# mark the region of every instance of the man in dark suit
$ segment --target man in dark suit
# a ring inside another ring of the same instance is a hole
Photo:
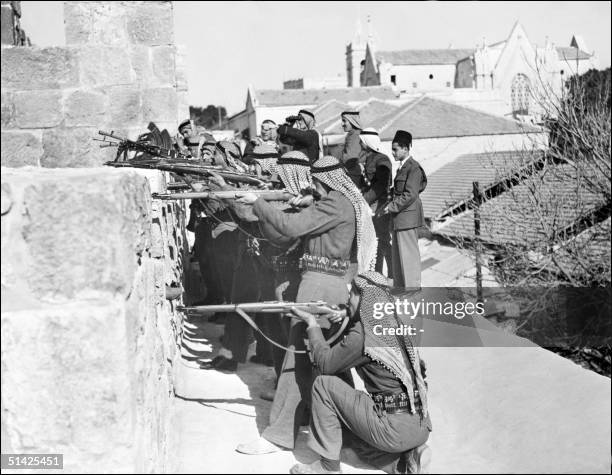
[[[408,131],[398,130],[392,142],[392,151],[395,160],[401,163],[395,177],[390,203],[382,210],[391,214],[393,235],[392,246],[392,274],[395,288],[421,288],[421,269],[420,254],[418,244],[418,228],[425,225],[423,209],[419,194],[423,192],[427,184],[427,179],[425,173],[419,163],[409,155],[412,144],[412,136]]]

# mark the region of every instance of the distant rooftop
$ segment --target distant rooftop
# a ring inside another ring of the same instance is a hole
[[[365,101],[373,97],[384,100],[396,99],[397,95],[390,86],[375,86],[371,87],[347,88],[313,89],[262,89],[254,91],[256,104],[260,106],[268,106],[272,107],[277,106],[308,105],[312,106],[324,103],[331,100],[343,102],[358,102]]]
[[[369,125],[378,130],[382,140],[391,140],[398,129],[407,130],[411,132],[414,138],[427,138],[473,136],[511,134],[515,134],[527,132],[538,132],[536,128],[518,123],[514,121],[482,112],[466,107],[450,103],[427,96],[423,96],[406,104],[400,108],[376,119]]]
[[[455,64],[460,60],[466,58],[474,53],[475,49],[410,49],[412,50],[390,51],[386,51],[376,52],[376,57],[379,63],[384,62],[396,65],[428,65]]]

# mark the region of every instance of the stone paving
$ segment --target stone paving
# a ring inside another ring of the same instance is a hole
[[[508,338],[506,347],[422,348],[421,353],[428,363],[429,397],[434,430],[429,441],[433,454],[431,473],[610,473],[610,380],[580,367],[544,349],[532,346],[516,347],[515,337],[497,334],[485,321],[477,331],[478,338],[484,343],[500,345]],[[299,437],[296,450],[258,456],[242,455],[233,450],[239,443],[255,439],[266,424],[271,403],[259,399],[260,390],[272,388],[274,371],[263,366],[250,364],[241,365],[237,374],[225,374],[197,369],[190,359],[196,356],[213,357],[218,349],[222,326],[193,320],[186,324],[186,337],[183,362],[177,368],[176,429],[179,443],[176,472],[185,473],[286,473],[295,462],[311,462],[315,456],[305,445],[305,427]],[[355,460],[349,460],[341,466],[345,473],[364,473]]]

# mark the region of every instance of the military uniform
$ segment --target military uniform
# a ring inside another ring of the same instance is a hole
[[[278,133],[282,141],[289,137],[293,144],[293,149],[301,152],[308,156],[310,162],[312,163],[318,159],[320,155],[320,135],[315,129],[307,130],[301,130],[284,124],[278,127]]]
[[[392,199],[388,206],[392,221],[393,239],[392,249],[393,277],[395,287],[412,288],[421,286],[421,267],[420,254],[418,246],[418,228],[425,225],[422,203],[419,196],[428,183],[425,173],[419,163],[410,156],[401,165],[395,177],[392,193]]]
[[[303,260],[304,272],[299,286],[296,302],[323,300],[330,304],[345,304],[348,298],[347,285],[354,275],[356,266],[350,264],[354,249],[356,221],[354,208],[349,200],[339,192],[332,190],[326,197],[295,214],[282,212],[260,198],[254,203],[253,210],[262,223],[266,223],[284,236],[294,239],[306,237],[305,248],[307,252]],[[287,352],[270,414],[270,423],[261,436],[277,445],[288,448],[293,448],[299,427],[305,420],[306,411],[310,403],[312,384],[315,376],[309,356]],[[305,350],[305,324],[293,322],[289,338],[289,347],[298,350]]]
[[[361,146],[360,143],[360,129],[351,129],[346,135],[345,142],[340,159],[346,169],[347,175],[359,189],[363,185],[362,178],[362,173],[360,163]]]
[[[431,427],[429,416],[424,417],[417,412],[406,411],[386,414],[375,400],[378,394],[401,394],[406,390],[399,379],[383,366],[364,354],[364,327],[358,320],[347,333],[341,344],[331,347],[326,343],[319,327],[309,328],[308,333],[314,363],[321,374],[313,383],[311,431],[308,440],[309,447],[324,458],[330,460],[339,460],[343,441],[343,428],[347,428],[356,439],[358,454],[369,463],[380,469],[391,472],[402,453],[421,445],[427,441]],[[356,390],[334,375],[354,367],[364,383],[367,393]]]
[[[375,270],[382,273],[383,262],[386,261],[389,274],[392,268],[391,257],[391,237],[389,228],[390,224],[390,216],[387,214],[381,214],[377,215],[376,212],[381,210],[388,201],[392,172],[392,167],[390,159],[384,154],[372,151],[367,153],[364,165],[362,192],[365,200],[371,207],[374,213],[373,222],[376,233],[378,245]]]

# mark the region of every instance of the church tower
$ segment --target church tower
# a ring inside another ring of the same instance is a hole
[[[360,87],[360,76],[362,65],[362,61],[365,61],[366,48],[367,44],[362,31],[362,26],[359,18],[357,21],[355,34],[351,43],[346,46],[346,61],[347,83],[347,87]]]

